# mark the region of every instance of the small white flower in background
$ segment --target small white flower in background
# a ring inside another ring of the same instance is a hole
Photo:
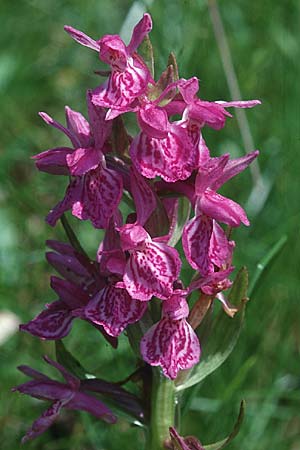
[[[10,311],[0,311],[0,345],[4,344],[18,329],[19,325],[21,321],[18,316]]]

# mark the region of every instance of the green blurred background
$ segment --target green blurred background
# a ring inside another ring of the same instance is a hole
[[[229,448],[233,450],[300,450],[300,331],[299,326],[300,308],[298,283],[300,274],[299,243],[299,186],[300,160],[298,155],[300,135],[299,30],[300,8],[298,1],[276,2],[270,0],[251,2],[244,0],[222,0],[219,4],[243,98],[260,98],[264,104],[247,113],[256,148],[261,150],[259,161],[264,180],[271,190],[259,211],[255,210],[255,202],[247,209],[253,226],[236,231],[237,248],[234,262],[237,267],[246,264],[252,277],[259,261],[284,234],[288,236],[287,244],[264,275],[247,308],[246,322],[238,345],[226,363],[202,384],[192,403],[193,411],[183,424],[183,434],[196,434],[205,444],[222,438],[231,429],[242,397],[247,400],[247,414],[241,432]],[[59,224],[55,230],[45,225],[44,217],[50,208],[61,198],[65,188],[65,180],[36,172],[30,157],[40,151],[66,143],[62,134],[46,126],[37,115],[37,111],[46,111],[58,120],[64,121],[64,105],[85,112],[85,90],[100,83],[93,71],[102,68],[95,53],[76,44],[63,31],[63,24],[70,24],[97,39],[107,33],[118,33],[128,23],[146,9],[153,15],[154,27],[151,36],[155,51],[157,74],[164,68],[170,49],[177,55],[181,76],[188,78],[194,75],[201,80],[201,97],[209,100],[220,99],[229,100],[230,96],[211,22],[206,0],[156,0],[144,3],[125,0],[0,0],[1,27],[0,82],[1,103],[0,192],[0,286],[1,310],[14,312],[22,322],[28,321],[47,302],[55,298],[49,287],[50,269],[44,260],[45,240],[51,238],[65,239]],[[16,333],[0,347],[0,370],[1,390],[0,413],[1,450],[13,450],[19,448],[21,436],[45,406],[42,402],[10,392],[12,386],[26,380],[16,369],[17,364],[28,364],[44,370],[40,355],[53,355],[53,344],[44,342],[22,333]],[[123,421],[110,428],[84,414],[67,412],[45,435],[25,446],[32,449],[53,450],[127,450],[143,448],[141,433]],[[126,375],[135,361],[122,339],[118,350],[113,352],[95,330],[82,323],[76,323],[66,342],[69,349],[74,351],[86,367],[111,380],[118,380]],[[229,151],[235,156],[243,154],[243,146],[237,120],[231,119],[220,133],[205,130],[205,137],[214,154]],[[252,180],[249,171],[229,183],[225,193],[245,205],[252,190]],[[91,229],[90,224],[72,221],[88,251],[93,256],[102,233]]]

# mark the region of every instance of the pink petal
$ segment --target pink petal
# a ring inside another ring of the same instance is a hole
[[[36,167],[41,171],[56,175],[69,175],[69,171],[66,160],[66,157],[73,152],[73,149],[66,147],[59,147],[61,148],[56,148],[48,150],[33,156],[32,158],[35,160]]]
[[[167,138],[161,139],[152,138],[144,133],[140,133],[133,141],[130,147],[130,155],[136,167],[141,174],[147,178],[154,178],[160,175],[166,182],[174,182],[178,180],[183,180],[188,178],[197,166],[198,160],[197,147],[194,146],[189,138],[187,130],[180,126],[173,124],[168,134]]]
[[[178,88],[186,104],[189,104],[193,102],[197,93],[199,89],[199,83],[197,78],[195,77],[190,78],[192,79],[187,80],[183,80],[178,84]]]
[[[200,133],[198,148],[199,152],[199,168],[201,168],[207,163],[210,158],[210,152],[202,135],[202,133]]]
[[[65,109],[67,128],[71,131],[72,135],[76,136],[76,141],[73,143],[75,148],[77,147],[76,143],[78,142],[80,143],[79,147],[89,147],[91,139],[90,126],[89,124],[82,114],[73,110],[66,105]]]
[[[146,104],[144,107],[139,109],[137,117],[139,125],[142,130],[142,132],[146,133],[149,137],[161,139],[167,137],[168,129],[168,117],[166,111],[163,109],[151,104]]]
[[[182,237],[182,243],[184,252],[188,261],[192,268],[199,271],[202,275],[206,275],[213,270],[213,265],[210,259],[209,253],[210,247],[210,243],[213,227],[213,222],[211,218],[201,214],[193,218],[185,225]]]
[[[189,108],[189,118],[197,121],[200,127],[206,125],[214,129],[218,130],[224,127],[225,123],[226,117],[227,116],[231,117],[231,114],[226,111],[222,106],[214,102],[209,102],[198,99],[193,102]]]
[[[225,279],[225,284],[229,283],[231,284],[230,280],[227,280],[227,278],[233,271],[235,267],[231,267],[225,270],[221,270],[217,272],[212,272],[208,275],[204,277],[199,278],[191,282],[188,290],[189,294],[195,290],[200,289],[205,293],[209,288],[211,292],[206,295],[214,295],[224,289],[224,287],[219,288],[220,284],[221,286]]]
[[[133,59],[129,58],[127,62],[127,67],[123,72],[114,71],[110,76],[106,82],[94,90],[92,96],[92,101],[94,105],[99,106],[116,109],[121,109],[129,105],[136,98],[145,92],[150,76],[149,70],[143,62],[136,56]]]
[[[189,313],[189,308],[185,296],[186,298],[187,291],[183,291],[179,289],[175,290],[173,295],[163,302],[162,308],[163,314],[166,317],[173,320],[177,320],[188,317]]]
[[[195,185],[195,189],[196,195],[201,195],[209,187],[219,179],[222,175],[225,167],[229,159],[230,154],[225,154],[220,157],[210,158],[206,161],[206,164],[200,167],[197,175]]]
[[[232,257],[232,253],[235,245],[233,241],[229,241],[223,229],[214,220],[213,225],[213,231],[211,237],[209,253],[209,257],[211,262],[216,266],[220,268],[227,265],[231,262]]]
[[[198,338],[191,326],[183,319],[177,321],[171,320],[167,318],[163,318],[156,324],[152,326],[141,340],[141,354],[146,362],[153,366],[161,365],[164,375],[171,379],[175,379],[180,369],[188,369],[194,366],[199,361],[200,355],[200,346]]]
[[[76,149],[73,153],[68,154],[66,157],[67,164],[69,168],[71,175],[76,176],[84,175],[89,171],[97,168],[100,163],[101,163],[103,159],[103,155],[101,151],[94,148],[90,147],[88,148],[80,148]]]
[[[58,122],[56,121],[46,113],[44,112],[39,112],[39,116],[48,124],[61,131],[70,139],[74,146],[74,141],[75,143],[75,147],[80,146],[80,142],[76,140],[78,139],[76,137],[70,130],[66,128]]]
[[[122,71],[126,69],[128,55],[126,47],[119,35],[104,35],[99,41],[100,47],[100,51],[99,56],[102,61],[110,65],[112,69],[118,71]]]
[[[205,193],[199,198],[199,204],[202,212],[208,216],[226,224],[233,227],[238,227],[242,223],[248,226],[249,222],[245,212],[242,207],[233,201],[219,194],[207,189]]]
[[[177,251],[173,248],[161,243],[153,242],[147,242],[143,250],[137,250],[133,251],[127,263],[123,280],[127,290],[132,297],[144,301],[150,300],[153,295],[161,299],[165,299],[169,297],[173,290],[173,283],[177,278],[179,274],[181,266],[181,262]]]
[[[77,42],[82,45],[90,48],[98,52],[100,51],[100,47],[99,43],[88,36],[82,32],[70,26],[65,25],[67,26],[64,26],[64,30]]]
[[[216,101],[215,103],[219,104],[223,107],[230,107],[247,108],[251,108],[262,103],[261,102],[260,100],[250,100],[248,101],[232,101],[228,102],[224,101]]]
[[[25,324],[20,325],[20,330],[25,331],[35,336],[45,339],[50,340],[61,339],[67,335],[70,331],[72,326],[72,322],[74,318],[71,313],[70,309],[61,301],[58,301],[51,304],[48,309],[44,310],[39,314],[32,320]]]
[[[72,208],[73,204],[77,201],[77,199],[81,197],[82,187],[82,182],[81,178],[77,178],[72,180],[67,189],[65,195],[64,199],[57,204],[50,212],[47,216],[46,220],[51,226],[55,226],[57,220],[61,217],[63,213]]]
[[[246,155],[242,157],[233,159],[228,161],[223,171],[220,175],[219,178],[213,181],[210,186],[212,190],[218,190],[224,183],[244,170],[251,164],[254,159],[258,156],[259,152],[258,150],[251,152]]]
[[[95,106],[92,102],[92,91],[87,91],[87,101],[89,118],[91,126],[92,134],[94,141],[94,145],[97,150],[102,150],[106,140],[108,139],[111,133],[112,129],[112,121],[106,120],[106,111],[104,108]]]
[[[142,42],[144,38],[148,35],[152,28],[152,21],[151,16],[147,13],[145,13],[142,18],[134,28],[130,42],[128,46],[127,45],[127,50],[128,54],[132,54],[138,47]]]
[[[131,192],[136,206],[137,218],[137,223],[143,226],[149,218],[156,207],[157,203],[156,196],[153,189],[144,178],[140,175],[133,165],[130,169],[130,176]]]
[[[137,249],[135,248],[140,248],[144,246],[145,241],[150,241],[151,239],[149,234],[145,230],[142,226],[133,224],[127,224],[119,229],[120,235],[120,240],[121,246],[123,251]]]
[[[119,289],[112,286],[108,286],[102,290],[90,301],[85,309],[85,316],[92,322],[103,326],[103,327],[108,334],[112,336],[117,336],[126,328],[128,324],[137,322],[143,315],[147,307],[147,304],[135,299],[131,298],[125,289]]]
[[[72,214],[82,220],[91,220],[91,221],[95,228],[106,228],[109,220],[117,208],[122,196],[122,179],[118,173],[112,170],[99,167],[95,170],[91,170],[84,176],[83,181],[82,191],[72,205]]]

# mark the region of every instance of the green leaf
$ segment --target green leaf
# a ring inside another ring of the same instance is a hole
[[[77,237],[67,219],[66,215],[64,214],[63,214],[60,219],[66,234],[69,240],[69,241],[75,250],[84,255],[89,259],[89,258],[85,251],[82,247]]]
[[[260,279],[264,272],[266,268],[270,266],[270,265],[275,259],[277,257],[287,241],[287,237],[288,236],[284,235],[272,246],[268,252],[258,263],[256,267],[256,270],[253,277],[252,278],[249,289],[249,295],[250,297],[253,293],[254,289],[258,287]]]
[[[176,223],[169,240],[167,244],[174,247],[181,238],[184,226],[189,219],[190,213],[190,208],[191,208],[189,200],[185,197],[179,197],[178,200],[176,213],[177,217]]]
[[[248,273],[246,268],[241,268],[235,279],[228,297],[228,301],[233,305],[237,307],[238,311],[233,318],[228,317],[221,309],[212,320],[210,337],[203,349],[200,362],[191,372],[191,376],[182,383],[177,386],[177,391],[181,391],[190,387],[202,381],[219,367],[229,356],[236,344],[240,333],[243,322],[245,305],[247,300]]]
[[[244,419],[245,411],[245,406],[246,404],[244,400],[243,400],[240,405],[239,415],[232,431],[227,438],[224,439],[213,444],[203,446],[205,450],[221,450],[223,449],[236,437],[240,430],[242,423]]]
[[[77,359],[67,350],[65,346],[61,340],[57,340],[55,343],[56,360],[74,375],[80,379],[91,378],[92,376],[85,370]]]
[[[151,42],[149,36],[146,36],[143,41],[139,47],[138,52],[141,56],[149,69],[152,76],[154,79],[154,59],[152,43]]]

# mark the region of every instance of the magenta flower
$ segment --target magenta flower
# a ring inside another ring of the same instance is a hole
[[[104,111],[91,105],[89,93],[88,96],[88,106],[92,127],[80,113],[74,111],[67,107],[66,112],[67,129],[44,113],[39,113],[45,122],[60,130],[69,137],[75,149],[62,148],[54,149],[43,152],[35,156],[36,164],[39,169],[54,174],[68,174],[73,176],[67,189],[64,199],[56,205],[47,217],[48,223],[53,226],[65,211],[71,209],[73,215],[82,220],[90,220],[96,228],[106,228],[110,217],[114,214],[122,195],[122,178],[118,173],[107,168],[104,155],[108,149],[106,141],[111,131],[111,124],[104,117]]]
[[[51,277],[51,286],[59,297],[59,300],[46,305],[46,309],[44,310],[33,319],[26,324],[20,325],[20,330],[25,331],[33,335],[43,339],[52,340],[61,339],[69,333],[72,327],[73,320],[78,317],[85,319],[84,312],[84,308],[90,299],[89,294],[77,285],[69,281],[61,279],[57,277]]]
[[[23,438],[21,443],[24,443],[39,436],[50,427],[57,418],[62,408],[74,410],[83,410],[108,423],[114,424],[117,420],[110,409],[103,403],[99,400],[85,392],[81,387],[80,380],[66,370],[63,366],[56,362],[45,356],[44,358],[46,362],[58,370],[65,379],[64,383],[53,380],[47,376],[27,366],[19,366],[19,370],[28,376],[32,378],[32,380],[13,388],[13,391],[19,391],[20,393],[29,395],[35,398],[52,402],[51,406],[36,420]]]
[[[180,369],[188,369],[194,366],[199,361],[200,355],[200,346],[198,338],[196,334],[186,319],[189,313],[189,309],[185,298],[186,292],[177,290],[168,299],[163,302],[163,316],[161,320],[150,328],[141,340],[140,349],[144,360],[152,366],[161,366],[163,371],[164,375],[171,379],[175,379]]]
[[[106,82],[96,89],[93,93],[92,101],[95,105],[115,109],[118,116],[118,111],[123,112],[127,110],[126,108],[138,97],[146,91],[148,83],[152,81],[151,75],[146,65],[142,59],[136,52],[137,48],[152,29],[152,21],[149,14],[145,14],[140,21],[134,28],[130,43],[126,46],[118,35],[105,35],[99,40],[95,41],[83,33],[69,26],[65,26],[65,29],[75,41],[96,51],[99,52],[99,58],[104,62],[110,65],[111,69],[111,73]]]
[[[78,252],[69,244],[53,240],[47,240],[46,245],[54,250],[46,253],[47,260],[58,273],[65,279],[77,285],[87,293],[92,295],[104,286],[105,282],[99,271],[95,262],[90,260],[87,256]]]
[[[198,79],[194,77],[188,80],[180,80],[178,87],[183,99],[182,108],[185,108],[184,116],[197,123],[201,128],[206,125],[214,129],[218,130],[224,127],[226,118],[226,116],[231,117],[233,116],[224,108],[230,107],[247,108],[251,108],[261,103],[259,100],[225,102],[221,101],[210,102],[202,100],[196,97],[199,87]]]
[[[214,271],[214,267],[221,268],[228,265],[228,263],[231,259],[234,246],[234,242],[228,240],[222,228],[218,225],[216,221],[203,214],[200,213],[189,221],[184,228],[182,239],[183,248],[187,259],[190,265],[202,275],[204,276]]]
[[[178,277],[181,266],[181,262],[177,251],[173,248],[163,243],[152,240],[150,236],[141,226],[128,224],[120,228],[121,245],[124,251],[129,251],[130,255],[125,268],[123,279],[124,285],[131,297],[143,301],[149,301],[153,295],[161,299],[165,299],[169,297],[173,291],[173,284]]]
[[[203,165],[199,169],[195,184],[196,206],[196,216],[200,211],[207,216],[224,223],[232,227],[236,227],[243,223],[249,226],[249,221],[243,208],[235,202],[221,195],[216,192],[225,182],[245,169],[258,155],[259,151],[253,151],[242,157],[229,161],[229,153],[220,157],[214,158],[209,157]]]
[[[178,180],[185,180],[191,175],[192,171],[198,167],[198,149],[189,131],[188,125],[186,121],[169,122],[167,112],[162,108],[148,102],[146,105],[138,109],[138,120],[142,130],[132,142],[130,148],[130,155],[134,164],[140,173],[147,178],[154,178],[160,175],[166,182],[174,182]]]

